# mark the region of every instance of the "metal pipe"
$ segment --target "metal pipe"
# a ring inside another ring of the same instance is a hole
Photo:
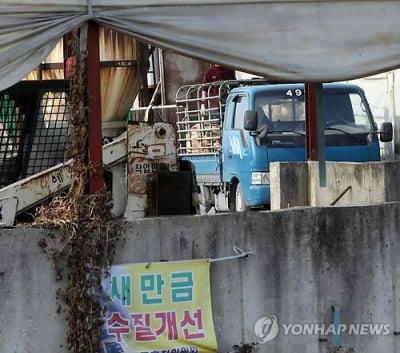
[[[318,160],[318,141],[317,126],[318,122],[317,111],[317,87],[316,83],[305,83],[305,95],[306,103],[305,101],[306,119],[306,152],[307,160],[316,161]]]
[[[159,72],[161,85],[160,89],[161,89],[160,93],[161,97],[161,105],[165,105],[166,104],[165,85],[165,75],[164,68],[163,51],[164,50],[160,49],[158,51],[158,56]]]
[[[305,95],[306,103],[305,101],[306,115],[306,150],[307,160],[315,161],[319,161],[319,180],[320,186],[325,187],[326,185],[326,174],[325,151],[325,135],[324,130],[325,120],[324,116],[323,91],[322,83],[305,83]]]
[[[341,312],[341,307],[336,305],[334,305],[333,307],[332,305],[333,317],[333,323],[335,331],[333,337],[333,347],[337,347],[336,348],[341,346],[340,332]]]
[[[144,121],[149,121],[149,114],[151,109],[159,90],[160,90],[161,82],[162,81],[159,81],[155,89],[150,102],[148,106],[146,108]]]
[[[342,191],[339,195],[330,205],[332,206],[336,204],[348,191],[352,189],[352,186],[348,186],[345,190]]]
[[[88,106],[89,110],[88,115],[88,140],[89,162],[93,169],[89,176],[89,193],[93,194],[101,192],[104,188],[104,177],[102,149],[102,132],[101,128],[102,124],[101,107],[100,65],[99,44],[99,25],[93,21],[89,21],[88,26],[87,58],[88,102]]]

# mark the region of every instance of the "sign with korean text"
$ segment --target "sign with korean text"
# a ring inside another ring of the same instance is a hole
[[[118,265],[112,266],[110,276],[103,281],[103,289],[108,297],[108,302],[102,334],[102,345],[105,353],[123,352],[160,353],[211,353],[216,352],[217,348],[212,316],[209,280],[209,262],[205,259],[192,261]]]

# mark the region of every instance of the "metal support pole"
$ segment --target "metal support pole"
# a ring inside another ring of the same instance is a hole
[[[332,306],[333,316],[333,323],[335,330],[335,332],[333,336],[333,347],[337,347],[341,346],[341,341],[340,336],[341,326],[340,321],[341,323],[341,308],[342,307],[334,305],[336,306]]]
[[[148,45],[142,42],[138,41],[137,43],[136,52],[137,62],[138,68],[137,68],[139,80],[139,106],[141,107],[148,106],[150,101],[150,96],[147,77],[148,67],[148,57],[149,59]],[[156,85],[156,82],[153,83]]]
[[[316,161],[318,160],[318,139],[317,126],[318,122],[317,109],[317,87],[316,83],[305,83],[305,96],[306,100],[305,104],[306,112],[306,152],[307,160]]]
[[[89,109],[88,114],[88,138],[89,162],[93,167],[92,172],[89,176],[89,193],[92,194],[100,192],[104,189],[102,145],[102,128],[101,105],[100,69],[99,44],[99,27],[97,23],[90,21],[88,25],[87,58],[88,101],[88,105]]]
[[[161,97],[161,105],[166,105],[166,101],[165,82],[164,61],[164,54],[162,49],[160,49],[159,48],[158,53],[159,71],[160,75],[161,89],[161,93],[160,91]]]
[[[322,187],[326,186],[326,172],[325,149],[325,136],[324,127],[325,125],[323,97],[323,90],[322,83],[305,83],[305,95],[306,101],[305,105],[306,109],[306,150],[307,160],[315,161],[319,161],[319,180]]]

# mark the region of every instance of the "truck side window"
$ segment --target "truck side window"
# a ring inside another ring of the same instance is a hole
[[[350,93],[349,96],[352,107],[352,109],[354,116],[354,121],[357,126],[364,127],[367,129],[371,128],[370,127],[369,120],[367,109],[363,101],[361,96],[357,93]]]
[[[327,94],[324,96],[325,112],[325,122],[333,122],[337,121],[340,122],[354,123],[354,118],[353,109],[350,98],[348,92],[342,93],[339,92],[335,93]]]
[[[238,95],[240,96],[235,97],[235,108],[233,120],[233,129],[238,130],[240,130],[240,134],[243,146],[247,148],[247,143],[244,132],[245,132],[244,127],[244,119],[245,111],[248,110],[248,100],[247,96],[242,95]]]
[[[233,121],[232,119],[234,114],[235,108],[235,101],[236,97],[233,97],[233,98],[227,101],[226,109],[225,112],[224,117],[225,115],[224,122],[224,128],[225,130],[229,129],[233,127]]]
[[[244,118],[245,111],[248,110],[248,100],[246,96],[237,96],[236,99],[235,109],[234,116],[234,121],[233,128],[243,130]]]

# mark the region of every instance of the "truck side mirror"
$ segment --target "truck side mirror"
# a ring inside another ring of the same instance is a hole
[[[256,131],[257,129],[258,123],[258,119],[257,112],[253,110],[246,110],[244,116],[244,129],[248,131]]]
[[[392,141],[393,137],[393,127],[391,122],[383,122],[381,126],[380,137],[380,141],[383,142],[388,142]]]

